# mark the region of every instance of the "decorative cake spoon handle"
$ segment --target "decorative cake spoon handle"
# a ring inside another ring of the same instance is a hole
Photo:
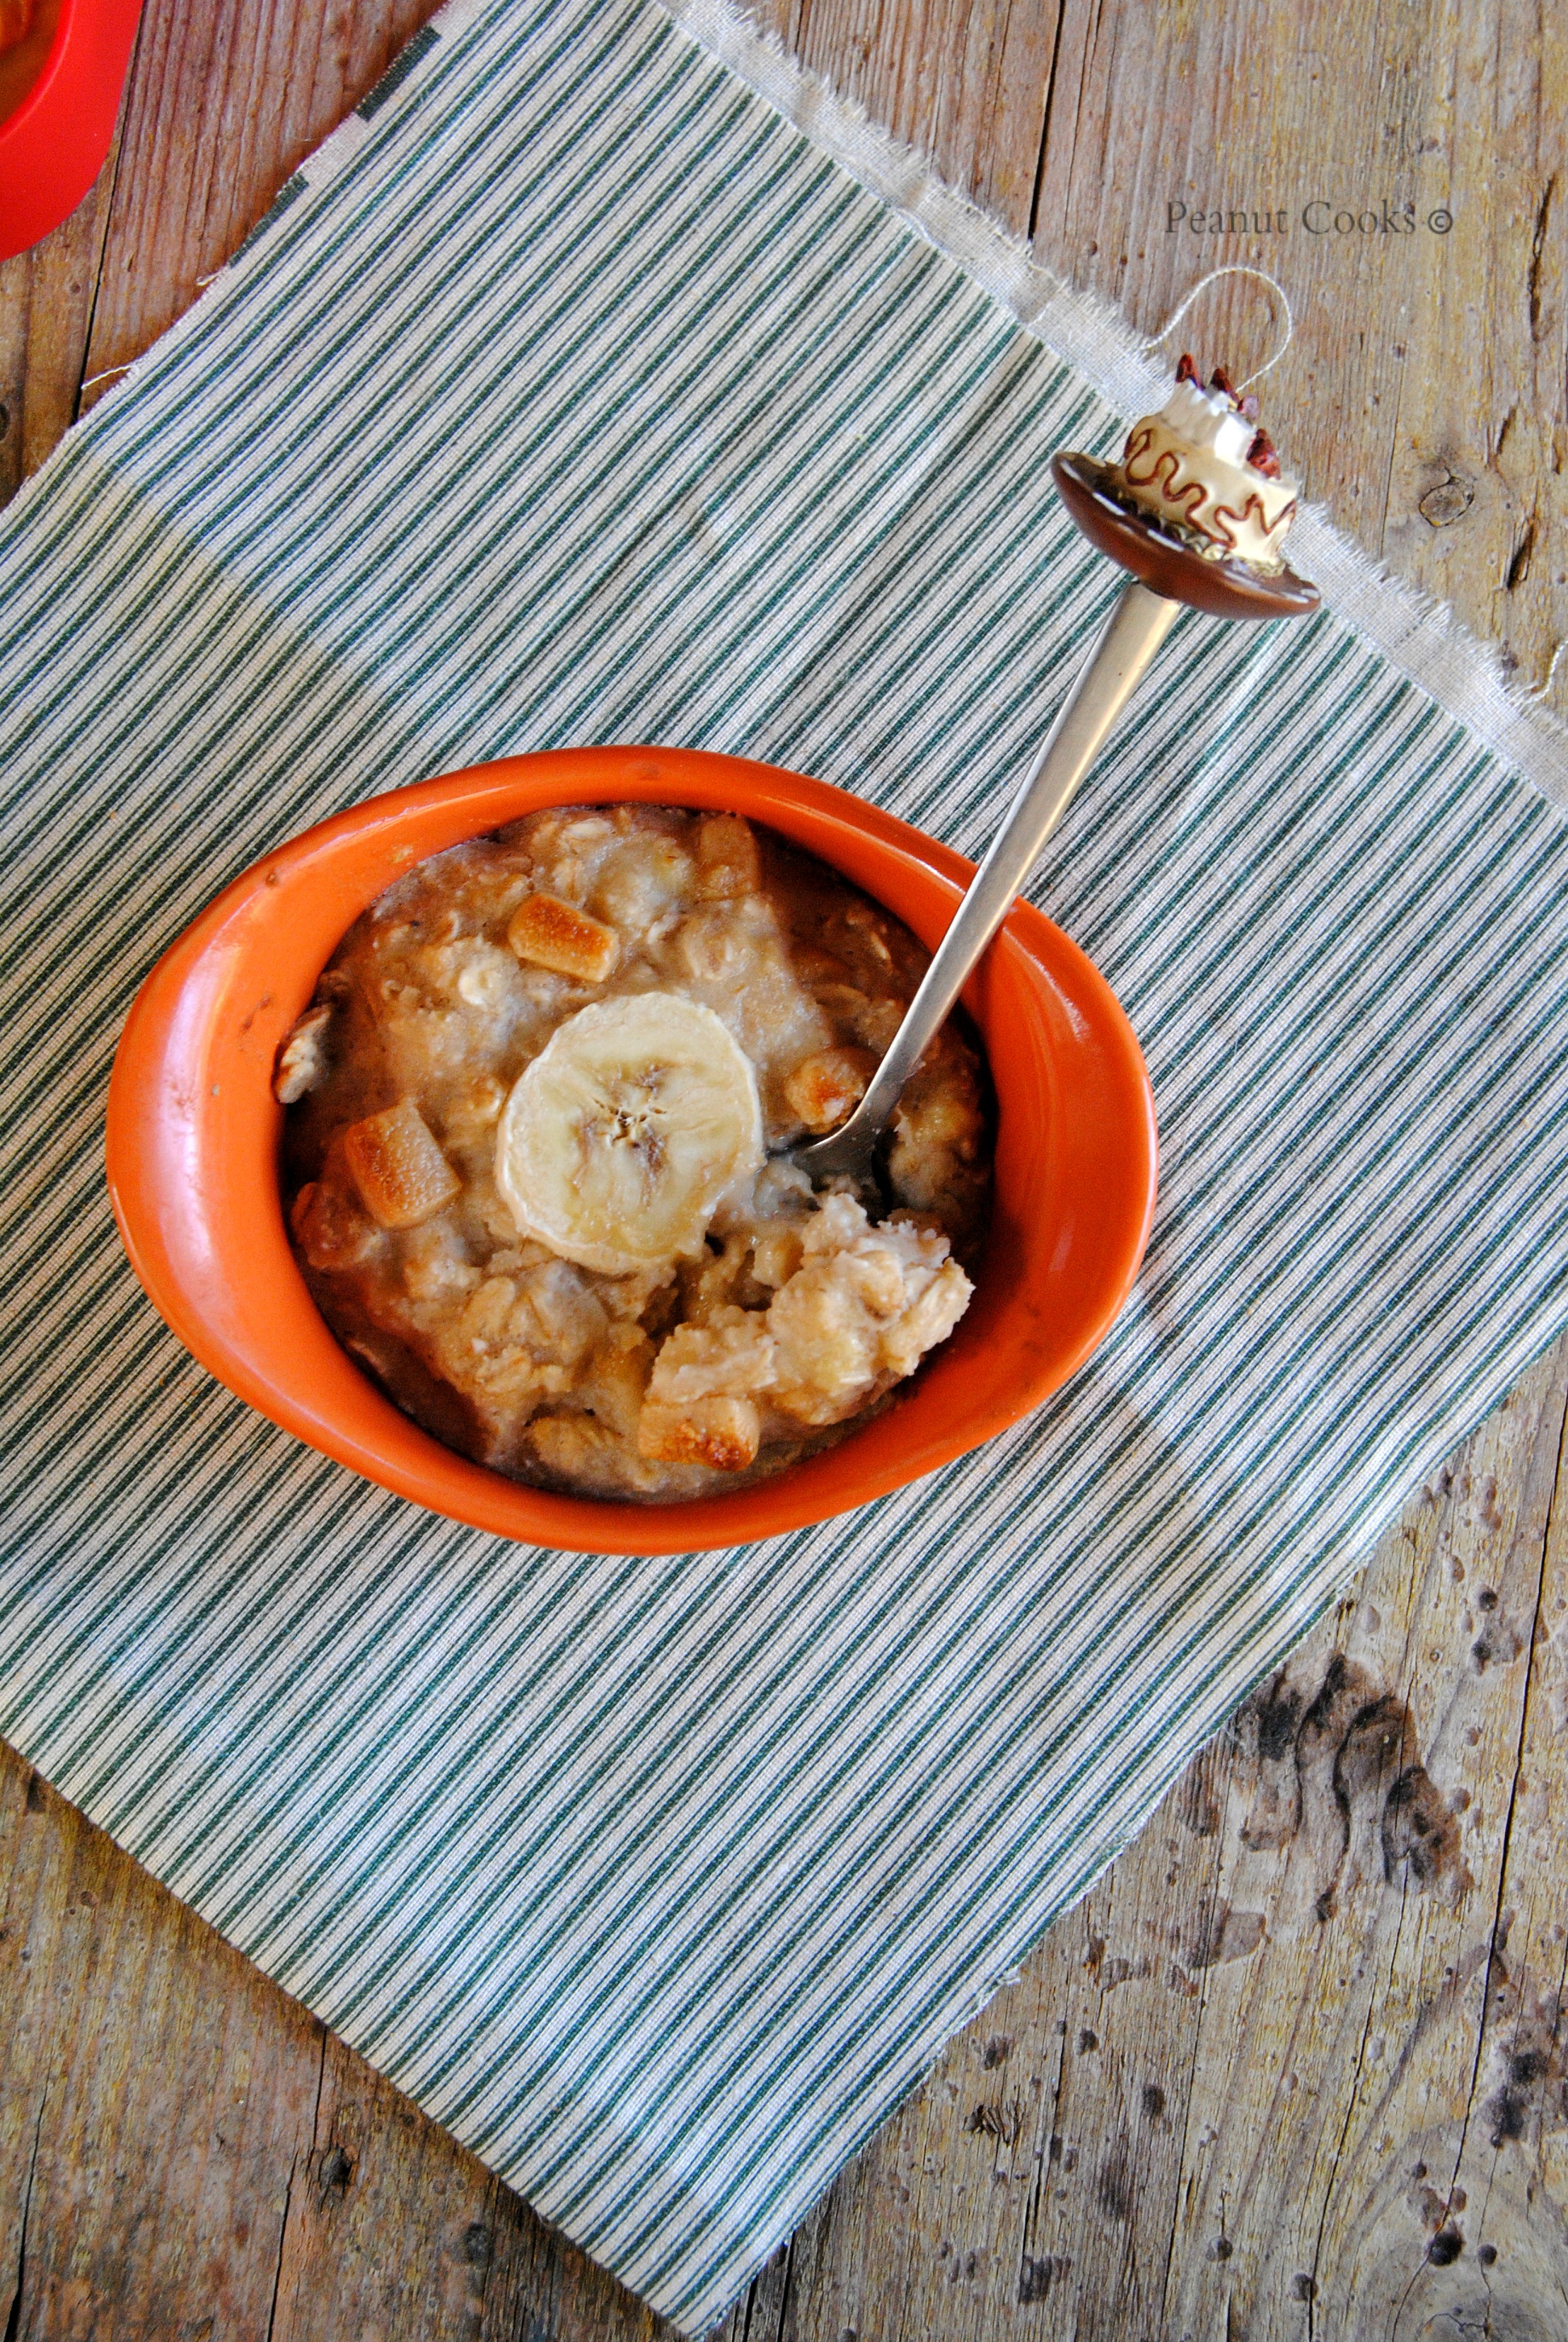
[[[1127,583],[1087,663],[1059,712],[1026,781],[966,892],[889,1047],[854,1113],[839,1131],[791,1150],[791,1159],[817,1181],[840,1173],[863,1181],[874,1176],[875,1149],[914,1066],[953,1007],[967,978],[998,930],[1120,714],[1149,666],[1182,606],[1134,580]]]

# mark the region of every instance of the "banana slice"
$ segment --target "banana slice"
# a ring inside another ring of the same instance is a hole
[[[513,1086],[497,1129],[495,1182],[521,1230],[575,1264],[604,1274],[623,1275],[697,1253],[718,1198],[740,1174],[759,1168],[764,1159],[762,1119],[754,1069],[720,1018],[708,1007],[674,995],[652,991],[594,1003],[564,1023]]]

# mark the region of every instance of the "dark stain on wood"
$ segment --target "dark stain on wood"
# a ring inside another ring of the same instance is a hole
[[[1228,1902],[1223,1901],[1201,1916],[1185,1957],[1188,1967],[1199,1970],[1253,1955],[1264,1939],[1265,1924],[1263,1913],[1253,1910],[1233,1911]]]
[[[1259,1758],[1264,1762],[1275,1762],[1293,1755],[1304,1706],[1303,1695],[1294,1688],[1282,1689],[1283,1676],[1256,1707],[1255,1726]]]
[[[981,2102],[974,2108],[965,2124],[968,2133],[989,2137],[1007,2146],[1014,2145],[1022,2134],[1025,2121],[1025,2109],[1021,2099],[1015,2096],[1005,2103]]]
[[[1243,1712],[1243,1727],[1250,1725],[1257,1756],[1258,1783],[1241,1837],[1253,1849],[1282,1849],[1304,1832],[1319,1862],[1316,1915],[1325,1924],[1338,1908],[1345,1862],[1357,1830],[1375,1826],[1384,1884],[1394,1885],[1403,1866],[1419,1890],[1441,1888],[1451,1900],[1473,1884],[1463,1861],[1459,1823],[1420,1758],[1413,1717],[1406,1704],[1340,1651],[1331,1656],[1315,1694],[1308,1700],[1282,1675]]]
[[[331,2197],[341,2200],[346,2193],[354,2175],[354,2163],[340,2143],[334,2141],[323,2153],[318,2168],[318,2187],[323,2198]]]
[[[1472,1657],[1477,1673],[1482,1675],[1492,1663],[1510,1664],[1524,1654],[1527,1639],[1512,1622],[1497,1615],[1499,1597],[1494,1589],[1484,1586],[1476,1596],[1476,1608],[1484,1615],[1484,1622],[1472,1646]]]
[[[1212,1838],[1221,1827],[1221,1811],[1209,1787],[1202,1767],[1194,1767],[1183,1782],[1178,1802],[1178,1810],[1184,1827],[1199,1838]]]
[[[1134,2196],[1128,2144],[1125,2137],[1119,2139],[1102,2163],[1096,2177],[1095,2191],[1100,2207],[1111,2219],[1125,2221],[1134,2210]]]
[[[1527,281],[1528,315],[1532,339],[1538,342],[1543,338],[1543,309],[1542,288],[1544,251],[1553,203],[1559,180],[1554,171],[1548,178],[1538,206],[1533,229]]]
[[[1481,2108],[1493,2147],[1524,2140],[1533,2122],[1543,2131],[1568,2127],[1568,2074],[1561,2038],[1564,2009],[1562,1997],[1554,1991],[1543,1995],[1523,1993],[1511,1976],[1502,1948],[1493,1948],[1491,1967],[1492,2007],[1499,2035],[1491,2057],[1488,2094]]]
[[[1384,1801],[1381,1827],[1385,1882],[1393,1885],[1401,1863],[1408,1863],[1410,1875],[1423,1889],[1444,1878],[1457,1878],[1464,1871],[1458,1819],[1436,1789],[1423,1767],[1415,1765],[1403,1770],[1393,1784]]]
[[[1527,519],[1523,529],[1512,552],[1504,580],[1505,590],[1513,594],[1529,577],[1536,544],[1538,525],[1536,515],[1533,513]]]
[[[1020,2275],[1017,2297],[1020,2304],[1038,2303],[1047,2299],[1053,2284],[1064,2277],[1073,2266],[1071,2257],[1047,2254],[1037,2257],[1024,2256]]]

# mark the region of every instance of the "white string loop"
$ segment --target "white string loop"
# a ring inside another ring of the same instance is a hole
[[[1283,333],[1278,345],[1265,362],[1237,386],[1242,393],[1277,365],[1287,350],[1293,335],[1293,320],[1288,297],[1279,282],[1263,269],[1242,264],[1229,264],[1212,269],[1193,286],[1168,317],[1160,330],[1142,345],[1144,354],[1152,353],[1170,334],[1203,292],[1222,277],[1235,275],[1252,277],[1264,285],[1276,298],[1283,317]]]

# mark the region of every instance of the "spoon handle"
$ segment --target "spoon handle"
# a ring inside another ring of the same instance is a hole
[[[1183,606],[1134,580],[1125,586],[1086,665],[1052,726],[1033,769],[964,896],[866,1092],[846,1124],[828,1137],[792,1150],[794,1160],[815,1177],[864,1171],[917,1060],[951,1010],[974,967],[1004,920],[1086,772]]]

